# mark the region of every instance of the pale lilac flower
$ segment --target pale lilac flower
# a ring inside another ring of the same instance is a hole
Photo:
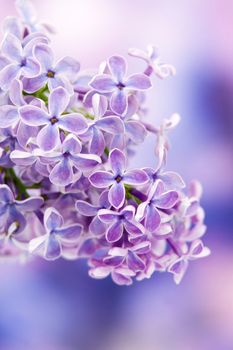
[[[135,272],[142,271],[146,268],[146,264],[143,259],[143,256],[149,253],[150,251],[151,245],[149,241],[145,241],[138,244],[124,248],[114,247],[113,248],[109,250],[108,255],[103,260],[104,263],[111,266],[116,266],[114,267],[120,266],[125,263],[127,267],[131,270]]]
[[[107,110],[108,102],[106,97],[95,94],[92,99],[93,110],[94,114],[94,121],[89,124],[89,127],[87,132],[90,136],[89,147],[89,152],[97,154],[101,156],[103,153],[106,145],[105,138],[103,132],[108,133],[112,135],[124,134],[124,124],[119,116],[110,115],[104,116]]]
[[[41,161],[50,164],[55,164],[50,172],[49,178],[52,183],[58,186],[66,186],[72,183],[77,180],[81,177],[83,171],[91,170],[97,165],[101,163],[101,160],[99,156],[92,154],[87,154],[81,153],[82,145],[76,136],[72,134],[69,134],[62,143],[60,151],[54,151],[53,153],[49,154],[42,155]]]
[[[114,211],[106,209],[102,209],[98,211],[98,216],[101,221],[109,225],[109,227],[106,233],[106,238],[108,242],[112,243],[120,240],[123,235],[125,229],[127,233],[136,236],[143,235],[145,231],[143,225],[135,220],[135,208],[130,205],[125,207],[119,212]]]
[[[35,137],[38,133],[38,128],[32,127],[27,125],[22,122],[20,116],[19,111],[19,107],[27,104],[23,95],[23,88],[22,83],[19,79],[14,79],[11,84],[9,88],[9,97],[13,105],[6,104],[0,107],[0,128],[18,127],[16,132],[18,141],[21,146],[24,147],[26,146],[29,139]],[[33,98],[30,99],[32,100],[28,100],[29,103],[36,104],[41,107],[41,100]]]
[[[206,257],[210,255],[210,249],[204,246],[202,241],[201,240],[197,240],[191,243],[191,245],[186,253],[177,259],[169,266],[168,271],[169,272],[171,272],[174,276],[174,280],[176,284],[180,283],[187,269],[189,262],[189,261],[198,259]]]
[[[5,38],[2,44],[2,54],[6,56],[11,62],[3,68],[0,72],[0,85],[3,90],[7,90],[9,87],[12,80],[16,78],[21,76],[26,77],[31,77],[35,76],[39,73],[40,69],[40,65],[34,58],[29,56],[30,52],[29,48],[27,45],[23,48],[21,43],[19,39],[12,34],[8,34]]]
[[[174,191],[165,191],[164,186],[161,180],[157,180],[150,190],[147,201],[143,202],[144,203],[139,204],[137,212],[137,218],[141,220],[144,219],[145,223],[144,224],[146,229],[150,232],[155,231],[159,226],[161,222],[161,217],[160,213],[158,209],[169,209],[173,207],[177,202],[179,197],[178,192]]]
[[[109,200],[112,205],[116,208],[120,208],[124,204],[125,198],[125,189],[124,184],[136,186],[145,184],[149,180],[145,172],[141,170],[137,169],[131,170],[126,171],[126,159],[124,153],[117,149],[115,149],[110,152],[109,161],[111,169],[111,172],[103,171],[96,171],[88,178],[93,186],[99,188],[110,188],[109,193]]]
[[[19,233],[26,227],[26,222],[25,213],[28,212],[34,211],[40,208],[43,204],[43,198],[39,197],[34,197],[28,198],[24,200],[18,201],[20,200],[15,200],[14,196],[10,188],[6,184],[1,184],[0,187],[0,231],[3,232],[8,231],[8,229],[13,223],[16,225],[15,232]]]
[[[111,93],[110,105],[112,110],[116,113],[120,115],[124,114],[127,109],[128,101],[127,102],[128,95],[130,90],[135,91],[141,90],[145,90],[151,87],[151,83],[149,78],[143,74],[134,74],[125,79],[127,68],[126,62],[123,57],[119,56],[112,56],[108,61],[108,65],[112,75],[106,74],[96,75],[90,83],[90,86],[100,93]]]
[[[111,206],[108,200],[108,191],[104,191],[100,196],[98,206],[96,205],[91,204],[86,201],[80,200],[77,201],[75,206],[77,210],[81,215],[89,217],[93,217],[93,218],[88,228],[90,232],[91,233],[96,236],[100,236],[105,234],[107,227],[107,225],[100,220],[97,214],[98,214],[99,210],[104,209],[109,209]]]
[[[24,90],[29,93],[33,93],[38,90],[45,86],[47,82],[50,91],[58,87],[63,87],[71,94],[73,94],[73,87],[71,82],[75,80],[80,68],[80,63],[71,57],[67,56],[61,59],[56,63],[54,63],[54,58],[53,53],[51,49],[48,45],[44,44],[40,44],[35,46],[33,51],[35,57],[40,64],[41,68],[40,74],[30,79],[23,79]]]
[[[52,91],[49,97],[48,112],[45,111],[35,106],[29,105],[21,107],[19,110],[20,115],[24,123],[30,126],[43,126],[39,132],[37,136],[37,141],[38,145],[42,150],[47,151],[51,151],[57,147],[61,145],[60,133],[60,129],[77,134],[83,134],[87,129],[87,124],[85,119],[82,115],[77,113],[73,113],[63,114],[68,106],[70,100],[70,96],[64,88],[59,87]]]
[[[102,279],[107,277],[111,275],[113,281],[117,284],[121,286],[124,285],[131,285],[133,282],[132,278],[137,274],[128,268],[123,266],[115,267],[110,265],[106,265],[102,266],[103,265],[97,266],[99,265],[95,266],[93,263],[93,265],[89,271],[89,276],[96,279]]]
[[[59,258],[62,254],[63,245],[70,244],[74,244],[79,238],[82,232],[82,226],[79,224],[74,224],[66,226],[64,224],[63,218],[59,212],[55,208],[51,207],[46,209],[44,216],[44,223],[46,234],[38,237],[31,240],[29,244],[29,251],[32,253],[41,252],[46,260],[55,260]]]
[[[176,70],[174,66],[170,64],[166,64],[162,62],[161,63],[161,59],[159,55],[158,48],[155,47],[150,45],[151,46],[148,46],[146,53],[142,50],[134,48],[130,48],[128,52],[130,56],[131,56],[142,59],[146,62],[148,66],[144,73],[145,74],[149,76],[152,72],[156,73],[154,74],[161,79],[164,79],[170,76],[172,76],[176,74]]]
[[[34,7],[31,1],[27,0],[16,0],[16,8],[18,11],[23,21],[23,23],[26,27],[28,31],[33,32],[39,32],[44,31],[49,33],[53,33],[55,32],[54,28],[50,24],[44,23],[39,23],[38,21],[36,12]]]

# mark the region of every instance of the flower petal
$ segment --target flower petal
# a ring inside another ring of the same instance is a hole
[[[104,223],[108,224],[113,222],[113,221],[117,220],[119,216],[117,212],[111,210],[105,209],[100,209],[98,212],[98,216],[100,220]]]
[[[45,244],[46,241],[48,237],[46,233],[45,235],[40,236],[33,239],[29,242],[29,247],[28,247],[30,255],[31,254],[35,253],[41,250]]]
[[[130,170],[125,173],[123,179],[126,184],[133,185],[142,185],[148,182],[149,178],[146,173],[143,170],[135,169],[134,170]]]
[[[54,61],[53,54],[53,53],[49,46],[45,44],[39,44],[35,46],[34,51],[34,55],[36,58],[40,63],[43,72],[47,71],[51,69],[53,65],[53,59]]]
[[[49,117],[47,113],[38,107],[31,105],[26,105],[19,108],[19,112],[20,116],[25,124],[31,126],[38,126],[45,125],[49,123]]]
[[[9,202],[9,203],[13,202],[14,198],[13,194],[9,187],[7,185],[3,184],[1,185],[0,186],[0,202],[4,203]]]
[[[89,180],[94,187],[100,188],[104,188],[108,187],[114,183],[114,177],[111,173],[104,171],[98,171],[89,176]]]
[[[62,116],[59,121],[59,126],[63,129],[70,132],[77,134],[82,134],[87,131],[88,127],[88,125],[85,118],[80,114],[76,113],[70,113],[72,114],[67,114]]]
[[[49,96],[49,111],[51,116],[54,117],[54,116],[57,117],[61,115],[64,112],[68,105],[70,100],[70,96],[66,90],[62,87],[57,87],[59,88],[54,89]]]
[[[33,164],[36,160],[36,157],[31,154],[28,152],[16,150],[15,150],[11,152],[10,157],[13,162],[18,165],[29,166]]]
[[[120,118],[121,117],[113,116],[108,116],[98,120],[95,124],[96,126],[106,132],[113,134],[123,133],[124,131],[124,124]]]
[[[16,106],[21,106],[25,104],[25,102],[23,96],[23,92],[22,94],[23,88],[22,81],[17,79],[16,79],[14,80],[13,80],[10,86],[9,95],[11,102]]]
[[[74,242],[78,240],[82,232],[82,226],[79,224],[75,224],[59,229],[58,228],[55,232],[58,236],[59,234],[59,239],[63,240],[61,241]]]
[[[143,124],[137,121],[130,120],[125,123],[125,128],[127,133],[131,140],[137,144],[141,143],[143,142],[145,138],[147,133],[146,129]]]
[[[119,115],[123,115],[126,112],[128,104],[126,95],[124,91],[122,90],[117,89],[112,95],[111,99],[110,100],[110,106],[113,112]]]
[[[22,57],[23,52],[22,51],[22,46],[20,40],[12,34],[8,33],[10,34],[7,34],[2,44],[1,50],[4,55],[5,55],[12,60],[18,62],[20,62]]]
[[[75,80],[76,76],[80,69],[80,63],[72,57],[66,56],[58,61],[55,68],[56,73],[65,75],[71,80]]]
[[[166,185],[170,187],[173,186],[173,188],[179,188],[177,189],[184,188],[185,186],[185,184],[183,180],[179,174],[175,172],[169,171],[161,174],[159,174],[159,178],[161,178],[161,179]]]
[[[80,154],[77,156],[71,156],[70,158],[72,161],[74,166],[79,170],[79,169],[83,171],[92,169],[101,162],[101,158],[95,155],[91,154]]]
[[[194,259],[193,260],[200,258],[206,257],[210,255],[210,251],[209,248],[205,247],[202,241],[201,240],[197,240],[193,242],[192,243],[190,249],[190,254],[189,252],[190,259]]]
[[[27,57],[25,66],[22,67],[21,71],[23,76],[28,78],[36,76],[40,71],[40,66],[38,62],[31,58],[28,58]]]
[[[134,270],[132,271],[137,271],[144,270],[145,266],[145,264],[142,259],[137,256],[138,255],[131,251],[128,252],[127,261],[129,269]]]
[[[90,142],[89,151],[90,153],[99,155],[100,156],[103,154],[105,146],[105,139],[102,132],[98,128],[93,126],[92,130],[93,136],[92,134],[92,138]]]
[[[60,228],[63,224],[63,218],[60,214],[55,208],[51,207],[49,208],[47,208],[44,215],[44,224],[46,228],[49,232],[55,229]]]
[[[89,228],[90,232],[96,236],[100,236],[104,234],[105,234],[106,230],[106,224],[105,224],[99,220],[98,216],[95,216],[89,226]]]
[[[25,78],[23,79],[23,83],[24,91],[26,91],[28,93],[33,93],[41,89],[46,83],[48,79],[46,76],[46,74],[41,74],[37,76],[32,78]]]
[[[128,88],[131,88],[135,90],[144,90],[148,89],[152,86],[150,78],[147,75],[143,74],[134,74],[130,76],[125,84]]]
[[[81,151],[82,145],[80,141],[75,135],[71,134],[70,134],[66,136],[65,141],[64,139],[62,146],[64,154],[65,152],[69,152],[71,154],[79,154]]]
[[[118,149],[113,149],[110,153],[109,158],[110,164],[113,171],[116,176],[118,175],[122,175],[124,173],[126,166],[126,159],[124,153]]]
[[[99,92],[111,92],[115,90],[116,86],[116,84],[112,78],[112,77],[106,74],[100,74],[102,75],[97,75],[93,78],[89,84],[92,88]]]
[[[20,201],[15,201],[15,205],[20,211],[24,211],[28,212],[37,210],[43,205],[44,201],[42,197],[33,197]]]
[[[181,281],[187,269],[188,265],[188,261],[183,259],[184,258],[179,258],[173,263],[169,266],[168,271],[174,274],[174,280],[176,284],[179,284]]]
[[[156,229],[160,224],[161,220],[160,215],[158,211],[155,207],[154,205],[150,204],[148,205],[147,205],[145,213],[145,228],[150,232],[152,232],[156,230]]]
[[[95,93],[92,98],[92,103],[94,114],[97,117],[101,117],[106,113],[108,105],[108,101],[106,97]]]
[[[50,182],[58,186],[66,186],[72,183],[73,181],[73,172],[72,167],[69,160],[68,159],[64,159],[57,164],[55,166],[52,170],[49,176]]]
[[[145,231],[145,230],[142,224],[141,224],[134,220],[135,221],[124,221],[124,226],[126,230],[129,234],[136,235],[142,235]]]
[[[60,243],[54,234],[50,234],[48,239],[47,244],[45,248],[44,256],[46,260],[54,260],[58,259],[61,255],[61,245]]]
[[[87,202],[80,200],[78,200],[75,205],[76,208],[79,213],[85,216],[95,216],[97,214],[98,210],[99,209],[95,206]]]
[[[40,148],[44,151],[47,152],[47,151],[51,151],[57,147],[58,147],[61,142],[60,137],[58,126],[57,128],[55,124],[53,125],[49,124],[42,128],[38,134],[37,139],[37,143]]]
[[[4,105],[0,107],[0,127],[3,128],[7,128],[13,126],[19,119],[19,117],[18,108],[14,106],[10,105]]]
[[[116,78],[117,82],[122,82],[123,79],[126,73],[127,67],[127,66],[126,62],[124,58],[120,56],[111,56],[108,61],[109,67],[114,78]]]
[[[125,188],[122,182],[119,183],[115,182],[111,187],[109,191],[109,196],[108,194],[109,201],[114,208],[119,209],[124,204],[125,198]]]
[[[0,71],[0,85],[2,90],[8,90],[11,83],[18,75],[20,69],[19,65],[14,64],[10,64],[6,66]]]
[[[111,225],[108,230],[106,234],[106,240],[110,243],[116,242],[122,237],[123,233],[123,226],[121,221],[117,221]]]
[[[153,202],[155,203],[156,207],[163,209],[169,209],[173,207],[177,202],[179,198],[178,192],[174,191],[168,191],[163,194],[158,198],[156,198]]]

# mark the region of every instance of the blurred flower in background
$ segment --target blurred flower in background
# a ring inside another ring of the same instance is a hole
[[[194,262],[179,287],[175,286],[170,276],[155,275],[152,279],[128,288],[115,286],[110,280],[96,281],[87,277],[85,263],[62,261],[49,263],[39,260],[20,266],[15,263],[1,264],[0,313],[0,349],[9,350],[33,349],[56,350],[129,350],[133,349],[158,350],[233,350],[232,326],[233,322],[233,231],[233,97],[233,2],[229,0],[179,0],[175,2],[160,0],[131,1],[57,0],[44,1],[34,0],[40,20],[51,23],[58,31],[53,38],[53,46],[58,56],[70,55],[76,57],[84,68],[97,65],[112,54],[126,55],[129,46],[144,49],[151,43],[159,47],[165,62],[171,62],[177,69],[177,76],[161,82],[157,80],[157,93],[151,93],[148,103],[149,107],[148,120],[158,125],[162,119],[177,111],[182,117],[181,123],[171,136],[172,147],[168,160],[168,167],[181,173],[187,181],[197,177],[204,186],[204,199],[202,203],[206,210],[208,231],[205,239],[212,252],[211,257],[200,262]],[[154,140],[151,136],[140,148],[136,158],[132,162],[134,167],[154,166],[153,161]],[[15,14],[14,0],[0,1],[1,10],[0,21],[6,16]],[[132,58],[132,69],[141,68],[143,64]]]

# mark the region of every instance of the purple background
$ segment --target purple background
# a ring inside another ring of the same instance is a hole
[[[61,261],[50,263],[36,260],[24,266],[0,263],[1,286],[0,291],[0,349],[7,350],[80,350],[233,350],[233,165],[233,1],[229,0],[146,0],[142,1],[136,0],[68,0],[35,0],[39,17],[53,24],[59,33],[52,39],[57,56],[72,55],[79,59],[83,68],[95,67],[108,56],[117,53],[125,55],[129,46],[144,48],[149,42],[158,45],[164,60],[175,65],[177,69],[177,77],[162,82],[154,80],[155,89],[148,96],[149,115],[148,120],[158,125],[162,118],[179,111],[183,121],[171,136],[172,147],[168,163],[168,169],[180,172],[186,181],[196,178],[202,182],[204,187],[203,204],[206,210],[208,230],[205,241],[212,251],[211,258],[192,263],[180,287],[175,286],[170,275],[155,274],[151,280],[137,283],[131,287],[118,287],[109,280],[99,281],[88,278],[85,262],[73,262]],[[139,149],[138,154],[133,163],[139,166],[154,166],[153,138],[149,138]],[[15,13],[13,0],[0,0],[0,21],[7,15]],[[143,66],[137,60],[129,59],[132,71],[141,70]]]

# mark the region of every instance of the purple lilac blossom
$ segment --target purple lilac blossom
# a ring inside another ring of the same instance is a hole
[[[191,261],[208,256],[211,251],[203,244],[203,237],[206,232],[205,213],[200,204],[202,189],[198,181],[192,181],[188,187],[178,173],[165,169],[170,147],[167,134],[178,125],[180,118],[176,113],[157,126],[144,121],[148,111],[145,104],[147,90],[152,87],[152,73],[162,79],[175,73],[174,66],[162,63],[155,47],[149,47],[148,52],[131,48],[128,54],[146,62],[146,69],[127,77],[127,64],[124,58],[116,55],[109,58],[94,70],[80,70],[80,64],[76,59],[66,56],[55,62],[48,34],[53,30],[49,25],[38,22],[34,8],[29,0],[16,0],[19,17],[8,17],[3,24],[4,39],[0,49],[0,258],[26,261],[36,254],[50,261],[60,258],[73,260],[85,258],[89,267],[89,276],[100,279],[110,276],[117,285],[130,285],[135,280],[140,281],[150,277],[158,271],[172,273],[175,283],[180,283]],[[139,144],[150,134],[155,138],[154,166],[131,170],[128,165]]]
[[[124,184],[135,186],[145,184],[148,180],[146,173],[140,169],[126,170],[126,158],[123,152],[118,149],[115,149],[110,152],[109,161],[111,169],[111,172],[105,171],[97,171],[92,174],[89,179],[91,183],[94,187],[101,188],[110,188],[108,197],[110,202],[112,206],[117,209],[121,208],[124,203],[125,199],[125,189]]]
[[[123,57],[119,56],[113,56],[108,59],[108,64],[111,74],[104,74],[95,76],[91,82],[90,81],[90,86],[100,93],[111,93],[110,104],[112,111],[117,114],[122,115],[126,112],[128,103],[128,99],[129,91],[147,90],[151,87],[151,83],[149,78],[143,74],[133,74],[127,78],[125,77],[127,69],[126,61]]]
[[[81,114],[75,113],[64,113],[68,105],[70,100],[70,96],[66,90],[62,87],[58,87],[52,91],[49,97],[48,106],[48,112],[36,106],[31,105],[23,106],[19,109],[20,116],[23,122],[27,125],[36,127],[43,126],[39,132],[37,136],[37,142],[39,147],[44,151],[51,151],[57,147],[61,145],[60,133],[60,129],[77,134],[84,133],[87,129],[87,123],[85,119]]]
[[[156,73],[154,74],[161,79],[164,79],[170,76],[172,76],[176,74],[176,70],[174,66],[170,64],[166,64],[162,62],[159,55],[158,48],[155,47],[151,45],[149,45],[146,52],[142,50],[135,48],[130,48],[127,53],[131,56],[142,59],[143,60],[147,63],[147,67],[143,74],[145,74],[149,76],[152,72]]]

